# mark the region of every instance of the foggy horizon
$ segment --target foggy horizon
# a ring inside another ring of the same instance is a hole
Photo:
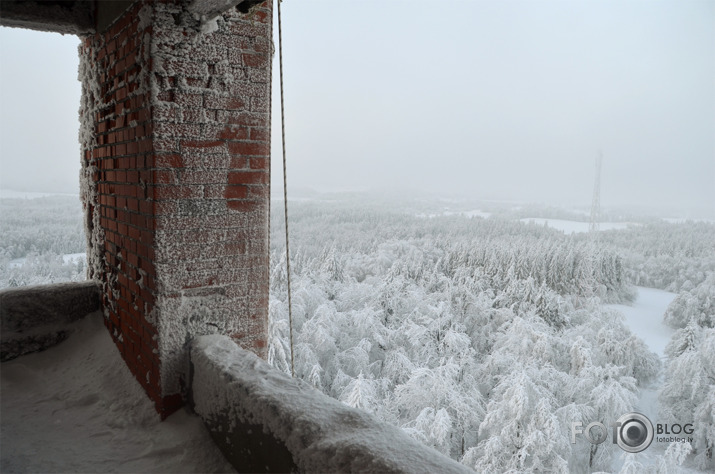
[[[281,0],[219,3],[215,0],[123,1],[124,10],[94,5],[24,5],[1,22],[19,24],[29,12],[43,25],[62,10],[72,31],[85,31],[85,14],[97,16],[97,30],[84,38],[0,27],[0,304],[2,308],[0,471],[21,472],[226,472],[252,469],[333,472],[391,469],[406,472],[715,472],[715,129],[715,0]],[[284,200],[283,133],[287,140],[288,197]],[[276,6],[281,10],[283,46],[279,57],[278,30]]]
[[[317,191],[353,190],[406,191],[428,195],[589,207],[593,191],[595,157],[602,151],[601,206],[658,209],[691,217],[715,217],[715,30],[715,4],[706,1],[610,2],[443,2],[438,9],[428,2],[325,1],[283,2],[283,23],[289,196],[310,189]],[[80,84],[77,80],[77,37],[1,27],[0,32],[0,188],[27,191],[77,193],[80,155],[77,139]],[[272,195],[282,194],[277,27],[273,80]]]

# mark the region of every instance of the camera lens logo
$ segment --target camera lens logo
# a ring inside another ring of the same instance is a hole
[[[637,453],[642,451],[649,447],[653,439],[654,431],[652,423],[646,416],[639,413],[627,413],[620,417],[615,425],[617,427],[616,434],[616,441],[620,448],[629,453]]]

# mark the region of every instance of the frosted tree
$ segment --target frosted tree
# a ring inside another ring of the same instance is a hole
[[[669,359],[665,375],[665,381],[659,395],[661,414],[664,418],[675,420],[682,425],[690,423],[694,428],[692,447],[694,448],[696,463],[702,468],[707,469],[715,467],[713,456],[715,444],[715,368],[715,328],[701,328],[693,318],[686,327],[677,331],[666,348]]]
[[[698,377],[704,390],[698,392],[692,391],[692,402],[694,406],[693,415],[693,420],[695,428],[693,446],[696,454],[695,459],[699,467],[706,469],[715,467],[715,328],[704,329],[698,349],[702,370]]]
[[[590,366],[583,369],[579,382],[578,392],[588,393],[587,403],[595,409],[595,420],[615,420],[623,414],[632,410],[637,398],[636,379],[623,375],[624,368],[608,364],[604,366]],[[604,468],[609,464],[613,445],[604,443],[591,445],[589,457],[589,466],[595,468]]]
[[[664,454],[657,457],[656,464],[656,472],[659,474],[667,474],[680,471],[680,467],[692,451],[691,443],[678,442],[674,442],[669,445]]]
[[[559,425],[557,418],[553,413],[555,398],[543,383],[548,381],[543,378],[549,371],[539,370],[532,366],[517,368],[496,386],[488,404],[485,417],[479,428],[479,436],[482,441],[472,450],[468,451],[463,462],[468,462],[477,472],[503,472],[511,470],[519,471],[544,469],[559,472],[568,472],[568,464],[566,460],[570,453],[569,443]]]
[[[449,457],[451,453],[451,440],[453,436],[453,422],[447,410],[443,408],[436,410],[432,407],[425,407],[414,420],[402,427],[409,435],[429,446],[433,447]]]
[[[410,378],[410,374],[416,369],[415,365],[409,357],[405,353],[405,349],[398,347],[387,352],[381,368],[380,376],[387,379],[393,386],[405,383]]]
[[[332,280],[341,282],[345,280],[344,268],[344,264],[335,247],[331,247],[326,253],[323,258],[323,262],[320,269]]]
[[[338,399],[349,406],[362,409],[371,413],[376,413],[377,399],[376,381],[365,378],[361,371],[357,377],[352,380],[345,388]]]
[[[694,437],[694,447],[696,454],[695,459],[698,466],[702,469],[715,469],[715,380],[711,379],[710,384],[704,399],[700,401],[694,412],[694,424],[695,428]]]
[[[623,465],[619,471],[619,474],[642,474],[647,472],[650,470],[644,465],[638,461],[638,457],[636,454],[628,453],[624,453],[625,460]]]
[[[586,341],[582,336],[577,336],[570,349],[570,373],[575,376],[579,376],[585,368],[593,366],[592,365],[591,344]]]
[[[696,327],[693,322],[687,327],[676,332],[671,343],[665,348],[670,357],[665,376],[666,381],[663,386],[660,393],[661,409],[665,417],[676,420],[683,424],[693,422],[694,411],[699,401],[705,399],[712,382],[708,373],[713,369],[704,365],[705,361],[701,351],[703,336],[693,332]]]
[[[286,304],[274,298],[269,298],[269,317],[268,340],[268,363],[285,373],[291,374],[290,359],[289,327]]]
[[[415,420],[421,415],[426,416],[430,413],[436,414],[443,408],[450,418],[441,418],[442,423],[449,421],[449,452],[462,454],[471,432],[476,432],[484,412],[483,403],[474,378],[470,376],[465,376],[464,371],[456,364],[448,362],[433,369],[422,368],[414,370],[407,382],[395,387],[394,408],[399,413],[404,427],[410,429],[412,433],[419,432],[418,438],[430,440],[427,444],[432,445],[439,449],[445,449],[443,438],[435,437],[437,432],[425,431]],[[432,412],[424,411],[431,408]]]
[[[316,202],[297,205],[292,215],[299,254],[293,257],[293,311],[297,375],[328,394],[405,429],[413,437],[479,470],[564,471],[588,464],[607,468],[611,452],[605,446],[595,449],[581,437],[572,446],[563,427],[574,421],[613,419],[632,409],[636,388],[657,370],[658,359],[628,330],[618,312],[603,309],[601,302],[627,299],[630,292],[627,275],[643,274],[643,281],[656,281],[646,273],[654,268],[665,286],[682,279],[684,290],[694,291],[706,278],[697,274],[709,268],[707,228],[695,240],[679,230],[644,226],[646,233],[665,231],[665,244],[654,234],[647,236],[628,231],[629,240],[607,234],[614,248],[634,250],[623,258],[608,248],[595,249],[584,236],[568,236],[550,229],[501,219],[417,218],[399,209]],[[277,234],[272,241],[272,296],[269,358],[285,371],[288,345],[284,262],[279,261],[284,252]],[[691,400],[691,416],[707,417],[709,405]],[[697,257],[680,266],[671,246]],[[702,368],[707,362],[700,342],[692,340]],[[709,431],[698,436],[708,441]]]
[[[554,334],[552,329],[542,320],[532,314],[526,319],[519,317],[515,317],[500,328],[500,333],[493,345],[492,355],[497,356],[502,354],[516,360],[508,363],[525,364],[536,361],[543,364],[559,365],[561,351],[567,350]]]
[[[676,359],[686,352],[691,351],[696,351],[702,339],[702,331],[698,324],[693,319],[685,327],[676,331],[667,345],[665,349],[665,354],[672,360]]]
[[[691,321],[695,321],[700,327],[715,327],[715,273],[709,273],[707,278],[697,286],[689,291],[684,291],[679,294],[669,306],[664,316],[664,322],[674,328],[682,328]]]

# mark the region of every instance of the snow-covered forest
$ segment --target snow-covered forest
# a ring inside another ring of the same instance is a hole
[[[672,327],[677,329],[666,349],[668,361],[665,371],[665,382],[660,393],[660,400],[664,416],[679,420],[683,423],[692,423],[695,430],[693,446],[697,465],[702,468],[714,468],[713,457],[715,446],[715,273],[709,272],[704,280],[695,287],[688,280],[683,286],[683,290],[669,306],[665,316],[665,322]]]
[[[660,457],[660,468],[683,462],[694,469],[712,469],[715,440],[715,267],[715,224],[703,222],[668,223],[662,220],[629,218],[625,229],[567,234],[549,226],[519,221],[528,216],[586,220],[584,213],[533,206],[510,207],[481,202],[479,210],[467,203],[369,200],[359,196],[296,200],[290,203],[292,292],[295,374],[333,397],[403,428],[413,437],[479,471],[500,472],[510,470],[572,472],[609,471],[622,450],[612,443],[592,445],[582,436],[571,442],[571,422],[611,421],[637,407],[640,388],[663,380],[659,396],[662,421],[694,424],[692,450],[673,445]],[[0,288],[85,278],[84,260],[75,256],[85,251],[81,207],[77,197],[53,197],[30,199],[0,199]],[[630,303],[639,285],[678,293],[666,312],[664,321],[676,330],[663,362],[624,322],[624,317],[605,303]],[[282,203],[273,203],[269,361],[282,372],[291,370]],[[632,459],[623,469],[634,469]]]
[[[694,336],[674,349],[671,343],[661,404],[664,418],[699,425],[693,444],[696,467],[712,468],[714,379],[710,367],[715,366],[712,336],[691,326],[705,319],[713,326],[712,294],[715,268],[715,225],[706,223],[669,224],[650,220],[598,234],[568,234],[543,226],[521,223],[510,213],[492,212],[488,219],[467,216],[490,213],[424,210],[378,203],[307,200],[291,206],[292,292],[296,375],[343,402],[368,411],[405,429],[410,435],[479,471],[502,472],[512,469],[571,472],[609,470],[614,456],[622,452],[612,443],[593,445],[580,438],[572,445],[569,428],[574,421],[613,420],[635,408],[640,387],[656,379],[662,362],[624,323],[622,314],[603,306],[607,302],[627,302],[634,297],[634,284],[683,292],[667,313],[677,312]],[[274,214],[272,223],[271,326],[270,362],[283,371],[291,371],[285,261],[280,212]],[[682,449],[671,448],[659,462],[660,467],[682,463]],[[690,377],[688,404],[683,404],[681,377]],[[685,352],[689,366],[687,375],[676,365]]]
[[[52,283],[67,281],[81,281],[86,279],[85,264],[86,241],[84,235],[83,216],[79,196],[54,195],[34,198],[0,198],[0,288]]]

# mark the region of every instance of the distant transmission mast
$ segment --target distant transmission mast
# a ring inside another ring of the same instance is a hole
[[[595,165],[595,178],[591,210],[589,232],[594,233],[599,230],[600,214],[600,180],[602,161],[602,152],[599,151]]]

